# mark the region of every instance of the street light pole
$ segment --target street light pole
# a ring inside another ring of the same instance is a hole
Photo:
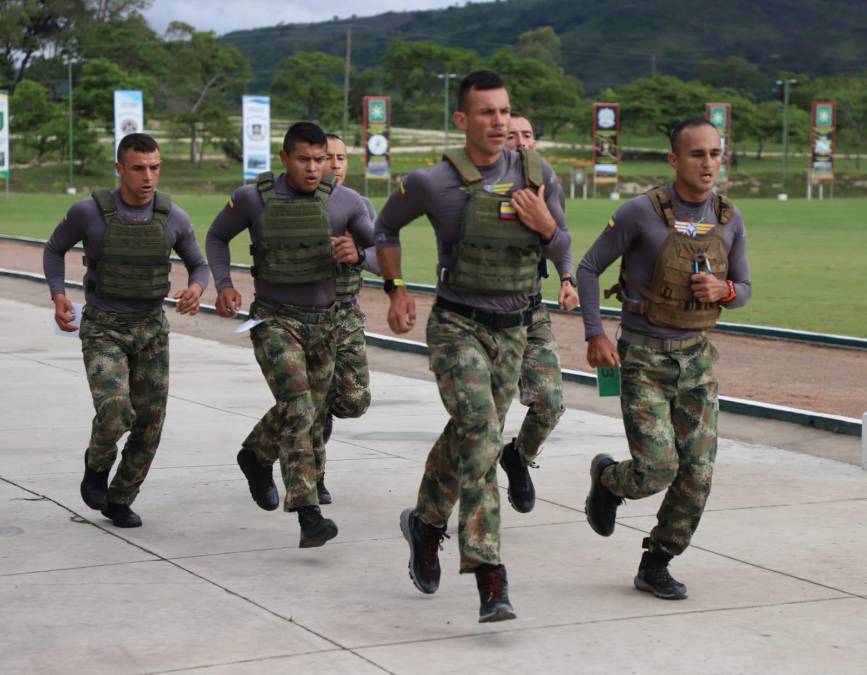
[[[788,149],[788,114],[789,92],[789,85],[798,82],[794,79],[786,78],[785,79],[776,81],[776,84],[783,86],[783,143],[781,184],[781,190],[778,197],[781,201],[787,199],[786,188],[787,155]]]
[[[449,80],[457,77],[456,73],[441,73],[436,76],[444,81],[444,130],[443,153],[447,151],[448,140],[449,116],[449,98],[448,94],[449,86],[448,84]]]
[[[67,59],[68,69],[69,106],[69,174],[68,191],[74,190],[73,179],[73,174],[74,154],[73,145],[74,141],[73,136],[73,96],[72,73],[72,58]]]

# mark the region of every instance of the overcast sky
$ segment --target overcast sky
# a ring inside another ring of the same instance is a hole
[[[154,0],[152,7],[143,13],[151,26],[159,33],[163,33],[170,22],[176,20],[190,24],[198,30],[212,30],[219,35],[235,30],[274,25],[281,23],[310,23],[330,20],[336,15],[341,18],[347,18],[354,14],[361,16],[370,16],[390,11],[401,11],[440,8],[463,3],[456,0],[363,0],[342,0],[333,3],[292,0],[243,0],[239,2],[215,2],[211,0]]]

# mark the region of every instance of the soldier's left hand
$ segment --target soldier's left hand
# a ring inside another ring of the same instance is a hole
[[[189,287],[174,294],[174,299],[177,300],[176,311],[181,314],[185,314],[194,315],[198,313],[200,308],[200,298],[204,289],[198,284],[194,283]]]
[[[558,301],[561,308],[567,310],[573,310],[579,303],[579,296],[575,287],[573,287],[571,283],[565,282],[562,283],[558,298]]]
[[[333,248],[333,256],[337,262],[351,264],[357,263],[359,259],[357,247],[352,236],[348,232],[341,236],[331,237],[331,241]]]
[[[728,284],[722,280],[713,275],[701,273],[691,275],[691,287],[693,294],[698,301],[705,303],[709,303],[716,302],[727,296],[729,292]]]
[[[511,196],[511,200],[521,221],[530,229],[538,234],[544,241],[548,241],[554,236],[557,225],[545,202],[545,186],[541,185],[537,193],[530,189],[523,189],[515,191]]]

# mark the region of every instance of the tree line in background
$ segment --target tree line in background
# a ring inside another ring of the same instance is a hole
[[[73,85],[75,157],[80,172],[105,155],[97,140],[98,133],[113,134],[113,90],[135,89],[144,91],[146,117],[166,123],[169,137],[189,142],[191,162],[201,162],[205,147],[217,147],[229,157],[240,161],[239,100],[254,77],[250,63],[235,46],[186,24],[172,23],[163,37],[155,33],[140,14],[150,0],[9,0],[0,5],[0,87],[11,90],[12,156],[19,162],[28,157],[37,162],[65,157],[68,151],[69,79]],[[735,56],[698,62],[698,79],[689,82],[662,73],[598,92],[589,100],[580,81],[563,71],[560,39],[550,26],[521,33],[513,47],[505,47],[484,58],[471,49],[448,47],[429,42],[392,40],[377,66],[350,73],[350,118],[360,122],[363,95],[392,95],[393,125],[421,128],[439,128],[443,112],[443,82],[436,74],[453,72],[460,76],[484,66],[500,72],[508,84],[514,109],[530,117],[544,138],[590,138],[592,100],[620,102],[623,128],[636,135],[668,134],[669,122],[688,116],[703,116],[706,101],[726,101],[732,103],[734,147],[752,143],[759,158],[769,141],[777,142],[782,136],[783,104],[771,78],[757,66]],[[329,130],[338,128],[343,114],[344,59],[316,51],[298,52],[275,64],[267,93],[272,97],[272,115],[315,120]],[[809,136],[809,109],[813,99],[837,100],[839,148],[854,151],[864,150],[867,118],[867,72],[819,78],[783,71],[776,76],[798,80],[790,90],[789,126],[792,142],[804,142]]]

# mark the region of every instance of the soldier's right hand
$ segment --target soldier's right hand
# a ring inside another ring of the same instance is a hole
[[[414,327],[416,318],[416,312],[414,299],[407,293],[403,287],[399,287],[389,296],[390,304],[387,317],[388,323],[392,331],[396,334],[400,334],[408,332]]]
[[[67,332],[74,332],[78,329],[70,323],[75,320],[75,311],[73,303],[62,293],[58,293],[53,299],[55,306],[55,321],[61,330]]]
[[[228,286],[220,290],[218,294],[215,306],[218,314],[223,317],[228,318],[234,317],[241,308],[242,301],[242,297],[240,293],[236,291],[233,287]]]
[[[590,366],[594,368],[620,366],[620,358],[616,347],[612,341],[605,335],[597,335],[588,339],[587,354],[587,359]]]

